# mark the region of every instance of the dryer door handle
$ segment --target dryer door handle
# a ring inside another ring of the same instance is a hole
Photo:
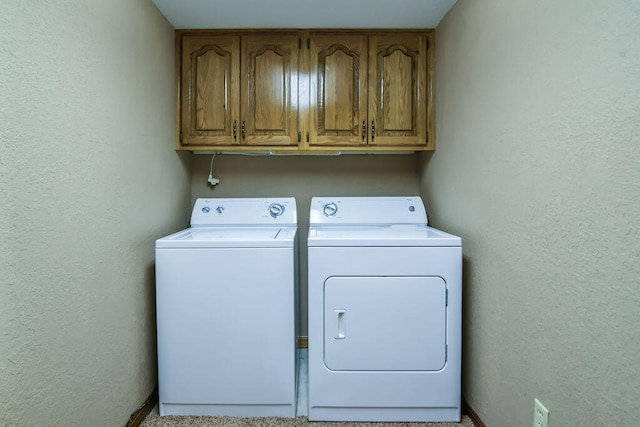
[[[346,310],[334,310],[335,320],[335,332],[334,339],[346,339]]]

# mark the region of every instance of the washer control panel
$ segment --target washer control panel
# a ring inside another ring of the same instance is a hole
[[[191,226],[226,225],[266,225],[275,224],[284,225],[297,225],[297,210],[294,198],[202,198],[196,200],[191,217]]]

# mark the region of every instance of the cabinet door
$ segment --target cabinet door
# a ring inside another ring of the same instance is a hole
[[[240,140],[237,130],[239,115],[239,93],[240,39],[236,36],[194,36],[184,35],[182,41],[181,123],[181,141],[183,145],[225,145],[238,144]]]
[[[427,138],[427,37],[423,35],[413,35],[391,34],[371,36],[369,46],[369,65],[370,73],[369,96],[369,117],[370,145],[426,145]]]
[[[298,145],[298,82],[299,56],[299,36],[295,34],[251,34],[242,37],[242,83],[241,87],[242,107],[241,131],[243,144],[256,145]]]
[[[367,143],[366,125],[367,121],[367,40],[366,35],[348,34],[315,34],[311,36],[310,53],[310,145],[362,145]]]

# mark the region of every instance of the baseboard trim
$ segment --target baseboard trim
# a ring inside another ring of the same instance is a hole
[[[299,336],[298,339],[298,348],[303,349],[307,349],[308,347],[308,336]]]
[[[463,413],[467,414],[471,419],[475,427],[486,427],[486,424],[482,421],[478,415],[466,401],[467,400],[463,400]]]
[[[125,427],[139,427],[147,416],[157,404],[159,400],[157,386],[147,399],[130,417]]]

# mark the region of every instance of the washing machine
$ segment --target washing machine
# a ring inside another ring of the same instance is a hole
[[[250,417],[267,416],[294,417],[296,405],[297,269],[297,213],[295,200],[291,198],[203,198],[196,201],[192,212],[190,228],[157,240],[155,245],[159,403],[159,415],[196,415]]]
[[[308,241],[308,311],[309,419],[315,421],[438,421],[459,422],[461,415],[461,291],[462,247],[460,238],[428,226],[426,210],[420,197],[314,197],[311,202]]]

